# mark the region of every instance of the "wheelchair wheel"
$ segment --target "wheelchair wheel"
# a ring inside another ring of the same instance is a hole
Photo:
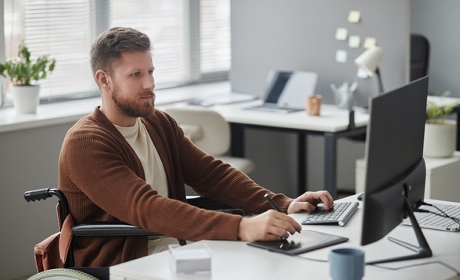
[[[76,270],[65,268],[61,268],[57,269],[52,269],[41,272],[34,275],[28,278],[28,280],[56,279],[69,280],[98,280],[98,278],[96,278],[84,272]]]

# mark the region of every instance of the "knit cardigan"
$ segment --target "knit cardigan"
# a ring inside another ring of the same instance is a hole
[[[263,197],[265,193],[269,193],[285,212],[292,199],[280,194],[275,194],[261,187],[243,173],[217,159],[201,150],[188,139],[173,118],[157,108],[152,115],[142,119],[159,154],[167,176],[169,197],[161,197],[145,180],[142,164],[131,147],[116,128],[97,107],[94,112],[79,120],[67,133],[63,142],[59,160],[59,188],[67,197],[72,217],[76,224],[100,221],[123,221],[149,231],[180,239],[195,241],[206,239],[223,240],[237,240],[237,233],[241,216],[201,209],[187,204],[184,185],[187,184],[202,196],[254,214],[260,213],[271,208]],[[98,267],[109,266],[147,255],[147,237],[80,237],[73,240],[73,246],[76,266]]]

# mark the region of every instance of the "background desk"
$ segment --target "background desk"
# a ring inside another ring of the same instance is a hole
[[[329,272],[329,264],[325,261],[331,248],[348,247],[362,248],[365,252],[366,261],[381,259],[389,257],[410,254],[410,251],[385,239],[363,247],[359,246],[361,227],[362,211],[361,206],[345,227],[331,226],[303,226],[304,229],[315,230],[349,237],[351,241],[293,257],[248,246],[245,242],[220,241],[202,241],[198,243],[206,243],[212,249],[212,274],[198,275],[186,275],[174,274],[169,267],[169,252],[164,252],[115,266],[110,268],[111,279],[236,279],[330,279]],[[395,268],[409,265],[441,261],[460,271],[460,232],[447,232],[424,229],[423,231],[432,250],[434,256],[430,258],[384,264],[380,266]],[[433,263],[397,270],[389,270],[374,266],[366,266],[364,279],[458,279],[453,271],[437,263]],[[411,227],[400,225],[388,235],[415,244],[415,238]],[[301,221],[304,215],[300,214],[293,215],[296,220]],[[352,196],[342,200],[356,200],[356,196]],[[195,243],[186,246],[196,246]]]
[[[323,135],[325,147],[324,150],[325,159],[324,166],[324,187],[321,189],[327,189],[335,198],[337,192],[336,188],[337,182],[337,140],[342,137],[364,135],[366,132],[366,125],[368,121],[368,115],[356,112],[354,126],[350,127],[349,120],[349,112],[346,110],[341,110],[333,105],[321,105],[321,116],[308,116],[305,111],[301,111],[290,113],[278,113],[250,110],[244,109],[249,107],[261,104],[260,100],[256,101],[233,104],[211,106],[211,108],[217,111],[230,123],[232,131],[231,151],[231,155],[236,156],[244,157],[245,130],[249,128],[258,128],[281,131],[291,132],[297,134],[297,175],[297,193],[300,194],[308,190],[306,177],[307,167],[306,160],[307,156],[306,145],[306,137],[308,134]],[[183,103],[174,106],[188,106]]]

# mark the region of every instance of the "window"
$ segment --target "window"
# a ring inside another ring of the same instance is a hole
[[[230,59],[231,55],[230,48],[230,5],[226,3],[221,5],[216,5],[216,0],[201,0],[200,35],[200,43],[201,59],[200,63],[201,69],[201,73],[210,73],[218,71],[228,71],[230,67]]]
[[[72,97],[87,93],[97,93],[97,88],[92,76],[89,64],[89,50],[91,42],[100,32],[114,26],[129,26],[140,30],[148,35],[152,42],[156,84],[157,88],[162,88],[212,80],[226,79],[230,64],[230,0],[139,0],[135,1],[117,0],[2,0],[4,19],[4,44],[0,44],[0,50],[7,58],[16,56],[18,44],[22,41],[26,43],[33,56],[46,55],[57,59],[56,70],[45,80],[40,81],[42,99],[56,99],[63,96]]]

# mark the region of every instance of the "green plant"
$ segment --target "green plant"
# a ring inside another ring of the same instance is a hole
[[[448,105],[439,105],[439,103],[431,101],[428,101],[427,112],[427,118],[428,116],[427,123],[437,124],[444,123],[447,116],[448,115],[452,112],[453,108],[457,105],[457,103],[453,103]],[[445,91],[442,96],[442,97],[446,97],[450,95],[450,91]]]
[[[34,60],[30,58],[31,54],[28,49],[24,44],[20,44],[17,57],[8,59],[4,64],[0,64],[0,75],[7,77],[8,75],[13,85],[33,85],[36,81],[47,78],[47,75],[53,71],[55,67],[56,60],[48,58],[48,56],[41,56]],[[5,70],[7,75],[5,75]]]

